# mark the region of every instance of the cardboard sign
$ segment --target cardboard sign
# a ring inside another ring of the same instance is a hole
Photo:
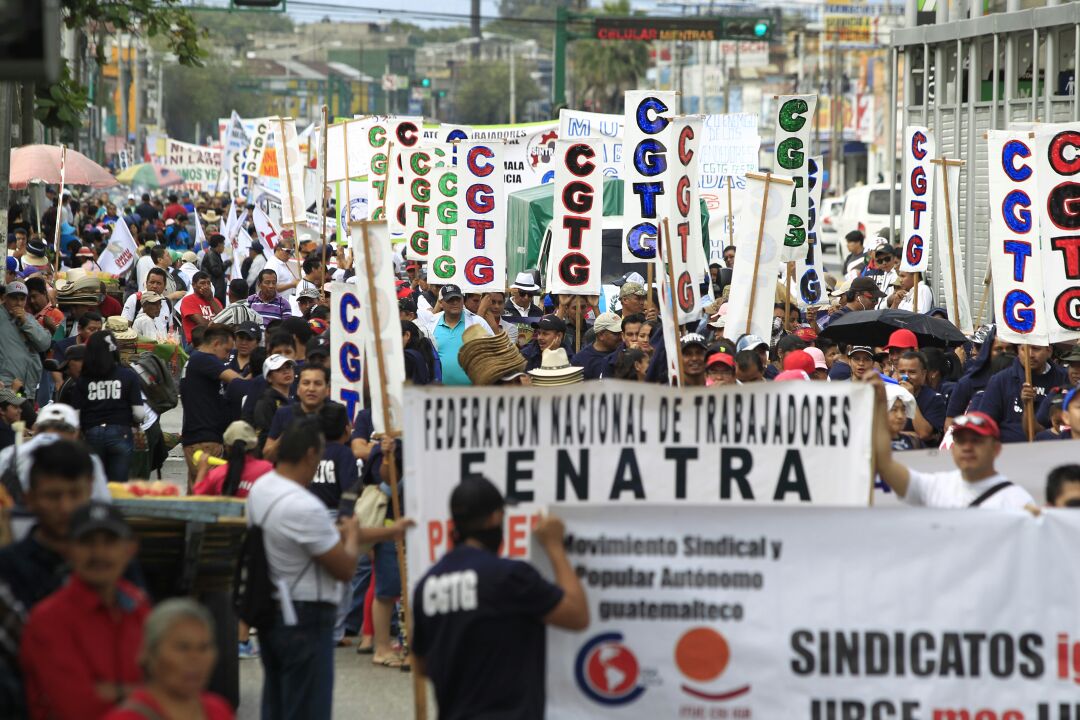
[[[475,141],[464,141],[459,144],[457,174],[460,193],[458,204],[456,266],[455,279],[465,292],[505,291],[506,287],[506,200],[503,187],[502,160],[503,147],[501,142]]]
[[[457,236],[458,204],[459,200],[458,169],[453,167],[445,166],[434,168],[431,173],[431,206],[433,210],[434,236],[429,242],[428,255],[431,261],[429,280],[437,284],[453,283],[457,272]]]
[[[904,177],[903,235],[900,271],[925,273],[929,267],[931,236],[933,223],[934,172],[930,160],[937,156],[933,133],[926,127],[908,126],[904,131],[903,159]]]
[[[1042,275],[1042,253],[1038,227],[1038,192],[1033,145],[1026,131],[1006,130],[990,130],[988,134],[989,248],[998,338],[1013,343],[1047,344],[1049,335],[1044,306]]]
[[[411,130],[410,122],[404,122],[397,128],[404,131],[397,134],[400,141],[391,144],[389,154],[389,174],[387,180],[387,219],[391,240],[396,243],[405,241],[406,208],[409,201],[409,191],[405,177],[404,154],[419,145],[422,136],[421,132]]]
[[[672,122],[673,143],[668,162],[671,168],[671,190],[662,200],[664,207],[663,218],[665,232],[670,231],[670,237],[665,237],[661,249],[661,256],[665,263],[670,265],[670,273],[674,278],[674,285],[671,289],[679,326],[700,320],[700,284],[706,273],[706,267],[701,235],[700,208],[697,189],[698,159],[702,122],[699,117],[680,117]]]
[[[387,210],[387,192],[390,179],[390,144],[412,148],[421,138],[422,118],[389,116],[368,119],[364,121],[366,131],[364,135],[369,162],[368,175],[370,220],[382,220],[386,218]]]
[[[670,180],[668,156],[673,143],[670,125],[676,105],[676,93],[672,91],[636,91],[625,93],[624,169],[623,246],[623,262],[653,261],[657,258],[656,243],[660,219],[659,208],[665,194],[673,191],[665,185]]]
[[[622,178],[624,165],[623,152],[624,117],[620,115],[590,112],[563,108],[559,113],[559,139],[594,139],[598,141],[598,152],[596,160],[601,168],[604,177]]]
[[[807,170],[808,205],[806,253],[796,262],[795,275],[796,286],[794,294],[800,307],[804,308],[827,304],[820,240],[818,229],[820,217],[819,212],[822,194],[823,182],[821,171],[823,164],[822,155],[808,158]]]
[[[404,223],[403,232],[406,244],[406,258],[410,260],[427,261],[435,223],[434,208],[432,201],[432,181],[434,169],[443,167],[446,150],[442,147],[421,146],[404,150],[401,155],[403,175],[407,196],[404,212]]]
[[[1063,126],[1042,126],[1035,129],[1035,141],[1040,207],[1045,210],[1039,226],[1042,249],[1042,277],[1045,296],[1046,319],[1050,343],[1071,342],[1080,338],[1080,206],[1080,184],[1075,176],[1080,169],[1080,123]]]
[[[327,130],[327,151],[326,166],[327,182],[341,182],[348,178],[366,176],[370,165],[367,153],[368,145],[365,138],[366,128],[361,120],[346,120],[329,126]]]
[[[245,132],[249,140],[247,148],[233,157],[234,166],[232,172],[234,182],[232,188],[233,196],[247,199],[250,186],[258,179],[263,156],[267,149],[272,128],[274,118],[267,117],[257,119],[243,120]]]
[[[780,263],[796,261],[805,256],[809,208],[807,174],[807,165],[810,139],[817,102],[817,95],[797,96],[780,96],[777,102],[776,128],[774,168],[776,173],[791,176],[794,181],[790,200],[787,227],[780,250]]]
[[[364,334],[361,330],[361,303],[357,284],[341,282],[333,282],[330,289],[331,325],[331,399],[345,405],[350,422],[354,421],[358,410],[363,408],[363,390]]]
[[[550,292],[558,294],[599,295],[601,290],[603,186],[602,141],[595,139],[561,139],[556,142],[556,160],[553,214],[546,289]]]

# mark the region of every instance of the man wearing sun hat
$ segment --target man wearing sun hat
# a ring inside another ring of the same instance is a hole
[[[969,412],[954,419],[952,427],[953,441],[951,452],[957,470],[934,473],[924,473],[909,468],[893,459],[892,434],[889,427],[885,384],[878,376],[869,381],[875,389],[874,456],[876,473],[909,505],[943,508],[1031,509],[1035,507],[1035,501],[1026,490],[1010,481],[995,469],[995,461],[1002,449],[1001,436],[997,423],[990,417],[980,412]]]

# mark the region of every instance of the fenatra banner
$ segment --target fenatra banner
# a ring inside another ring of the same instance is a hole
[[[868,505],[871,491],[870,442],[872,391],[869,386],[849,383],[800,383],[797,394],[773,384],[690,390],[607,380],[555,390],[550,388],[412,387],[405,388],[405,485],[419,490],[405,493],[406,512],[420,527],[408,544],[410,577],[419,578],[448,548],[450,535],[449,496],[461,479],[482,474],[518,503],[508,520],[506,552],[512,556],[525,556],[530,516],[547,503],[615,503],[619,506],[660,502],[685,503],[770,502]]]
[[[1050,511],[1037,520],[1025,512],[971,512],[900,508],[886,510],[763,506],[733,508],[674,505],[628,506],[615,513],[597,505],[553,508],[566,521],[568,559],[585,586],[592,624],[582,634],[548,629],[546,717],[567,720],[618,718],[715,718],[777,720],[1069,720],[1076,718],[1080,662],[1075,591],[1080,579],[1077,563],[1063,562],[1080,542],[1080,516],[1073,511]],[[533,561],[550,574],[539,549]]]

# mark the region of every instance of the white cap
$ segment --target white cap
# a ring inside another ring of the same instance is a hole
[[[38,413],[35,423],[35,427],[39,427],[47,424],[64,424],[76,430],[80,428],[79,418],[79,414],[72,406],[61,403],[52,403],[43,407]]]
[[[268,379],[269,373],[280,369],[284,367],[288,364],[295,365],[294,361],[281,354],[272,354],[264,361],[263,368],[264,377]]]

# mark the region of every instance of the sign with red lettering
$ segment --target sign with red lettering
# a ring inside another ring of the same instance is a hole
[[[932,213],[934,174],[930,160],[936,157],[934,134],[926,127],[910,126],[905,129],[903,151],[904,164],[903,187],[904,191],[902,256],[900,270],[907,272],[925,273],[929,266],[929,254],[932,231]]]
[[[551,240],[548,261],[547,290],[557,294],[599,295],[601,287],[602,229],[603,194],[602,140],[595,138],[581,138],[572,140],[557,140],[555,144],[556,164],[555,169],[553,219],[551,225]]]
[[[386,195],[387,219],[391,240],[395,244],[406,241],[405,231],[406,213],[410,198],[405,176],[404,153],[413,148],[417,147],[421,140],[422,130],[420,124],[407,120],[398,124],[396,141],[390,145],[388,156],[389,162]]]
[[[366,170],[368,175],[370,219],[375,220],[385,219],[388,205],[388,188],[391,177],[390,168],[390,145],[412,147],[418,143],[422,134],[422,118],[385,116],[370,119],[365,121],[366,130],[364,138],[369,164]]]
[[[1046,344],[1048,336],[1044,312],[1041,248],[1038,229],[1037,185],[1033,144],[1027,131],[1007,130],[990,130],[987,137],[988,179],[990,216],[989,221],[989,247],[998,338],[1011,343]]]
[[[454,255],[457,262],[456,282],[467,292],[505,291],[506,282],[506,204],[504,192],[503,163],[503,146],[501,142],[479,141],[464,141],[458,144],[458,188],[457,245]]]
[[[1080,124],[1037,126],[1035,134],[1036,173],[1042,212],[1039,230],[1042,247],[1042,275],[1049,343],[1070,342],[1080,338],[1080,178]]]
[[[675,114],[676,91],[630,91],[625,94],[624,164],[623,261],[629,263],[655,260],[660,207],[666,193],[671,192],[667,185],[669,181],[669,149],[672,144],[671,122]]]
[[[405,150],[401,153],[402,171],[406,196],[404,208],[403,231],[406,244],[406,259],[425,262],[428,258],[429,245],[434,231],[434,209],[431,202],[432,196],[432,183],[436,182],[434,170],[443,166],[445,154],[444,148],[423,146]]]
[[[671,188],[663,203],[664,231],[670,233],[670,237],[665,237],[661,247],[664,262],[671,264],[671,274],[674,278],[674,287],[670,288],[680,326],[700,319],[700,285],[706,273],[706,263],[701,235],[700,208],[698,190],[698,154],[702,133],[702,118],[694,116],[677,118],[672,124],[673,143],[669,158],[671,169]]]

